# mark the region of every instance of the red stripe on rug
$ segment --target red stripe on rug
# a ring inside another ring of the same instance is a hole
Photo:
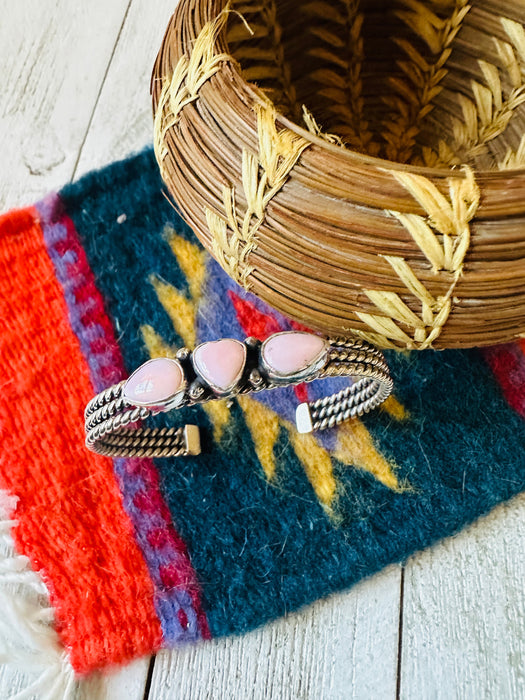
[[[92,392],[88,369],[76,337],[68,321],[66,304],[44,244],[36,210],[25,209],[0,217],[0,318],[3,322],[0,337],[0,358],[3,374],[0,408],[0,486],[20,498],[15,516],[18,522],[13,534],[18,550],[29,557],[34,569],[40,572],[49,589],[58,631],[76,671],[81,674],[103,665],[122,663],[160,648],[162,634],[153,599],[154,589],[141,552],[134,538],[131,522],[124,510],[110,460],[88,452],[84,446],[83,409]]]
[[[484,348],[483,353],[504,393],[509,405],[520,414],[525,417],[525,342],[520,342]]]

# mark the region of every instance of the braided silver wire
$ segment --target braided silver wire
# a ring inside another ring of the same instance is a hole
[[[93,399],[90,400],[86,407],[84,415],[86,419],[92,414],[105,405],[112,402],[121,395],[122,390],[127,380],[123,380],[96,395]]]
[[[365,377],[354,384],[337,393],[309,403],[309,407],[313,430],[321,430],[333,427],[351,418],[358,417],[371,410],[383,402],[391,392],[393,381],[385,377],[380,379],[369,377]]]
[[[184,438],[184,428],[172,428],[129,430],[107,435],[93,443],[98,453],[107,456],[119,456],[124,454],[129,457],[179,457],[187,454],[187,449]]]

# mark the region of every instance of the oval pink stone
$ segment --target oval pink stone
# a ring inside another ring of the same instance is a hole
[[[270,337],[263,345],[262,350],[263,361],[271,371],[283,377],[291,376],[304,371],[311,365],[315,364],[327,350],[327,342],[321,337],[306,332],[282,332]]]
[[[211,387],[222,393],[226,393],[232,390],[241,378],[246,359],[246,346],[238,340],[225,338],[217,341],[212,341],[201,344],[193,351],[193,364],[198,373]]]
[[[133,405],[142,406],[161,406],[171,401],[184,387],[184,377],[182,369],[177,361],[167,358],[159,358],[148,361],[137,369],[128,379],[123,390],[123,397]]]

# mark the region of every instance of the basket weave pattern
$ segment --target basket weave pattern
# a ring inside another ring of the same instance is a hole
[[[154,70],[152,86],[155,114],[155,148],[162,174],[175,201],[201,241],[235,280],[287,315],[329,335],[357,335],[384,348],[466,347],[510,341],[525,331],[525,7],[504,2],[451,0],[379,2],[372,0],[226,2],[181,0],[168,28]]]

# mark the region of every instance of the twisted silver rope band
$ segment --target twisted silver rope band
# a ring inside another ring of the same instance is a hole
[[[304,432],[329,428],[370,411],[384,401],[391,392],[393,384],[384,358],[381,352],[364,341],[333,338],[327,341],[321,365],[305,376],[301,373],[301,378],[269,376],[260,357],[260,342],[249,337],[244,343],[247,349],[246,369],[233,389],[227,394],[218,395],[211,386],[195,373],[192,364],[192,352],[184,347],[176,354],[185,379],[184,390],[175,408],[192,406],[223,398],[324,378],[338,376],[353,377],[354,383],[338,393],[298,406],[296,419],[298,430]],[[192,425],[178,428],[158,428],[140,427],[143,421],[161,411],[170,410],[168,405],[151,407],[134,405],[123,395],[128,379],[100,393],[89,402],[85,411],[86,444],[89,449],[105,456],[162,457],[175,457],[200,454],[200,444],[198,428]]]

